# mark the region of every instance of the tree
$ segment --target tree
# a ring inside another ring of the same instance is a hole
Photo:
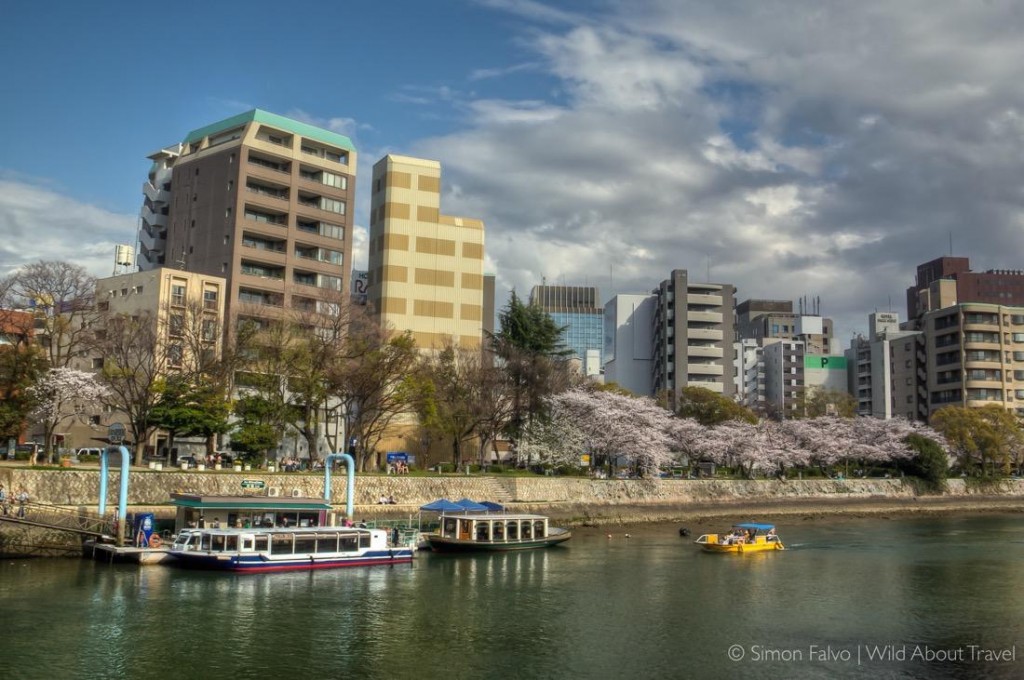
[[[487,334],[491,350],[502,361],[509,384],[510,414],[505,430],[515,446],[533,420],[547,418],[547,397],[566,388],[570,381],[566,357],[572,352],[562,344],[561,335],[564,330],[539,305],[524,305],[513,290],[509,303],[499,315],[500,329],[497,334]]]
[[[278,446],[284,433],[285,426],[280,417],[278,404],[270,402],[260,394],[248,394],[236,400],[233,410],[238,419],[232,431],[231,442],[231,449],[242,454],[243,458],[252,461],[259,456],[267,457],[270,451]]]
[[[173,450],[176,436],[200,436],[207,440],[207,455],[214,453],[214,439],[216,434],[223,434],[229,431],[230,402],[226,399],[223,386],[214,380],[201,381],[197,384],[182,375],[172,375],[157,383],[158,399],[149,414],[150,424],[168,432],[168,449]]]
[[[53,461],[52,445],[56,428],[64,421],[82,417],[85,413],[86,404],[94,403],[105,398],[108,394],[107,388],[97,382],[93,374],[68,368],[52,368],[34,385],[26,390],[35,404],[29,415],[42,425],[44,433],[44,458]]]
[[[819,386],[812,386],[802,391],[798,412],[802,413],[804,417],[813,418],[831,415],[846,418],[853,418],[856,414],[857,402],[854,396],[844,391],[829,389]]]
[[[26,266],[12,276],[7,285],[11,296],[23,306],[32,310],[37,322],[36,334],[40,337],[52,367],[67,367],[83,346],[88,343],[92,333],[91,325],[95,317],[94,304],[95,280],[82,266],[60,261],[41,261]]]
[[[544,453],[543,441],[551,430],[577,431],[582,435],[585,447],[576,451],[576,460],[585,451],[611,465],[616,459],[624,459],[638,475],[656,474],[657,468],[671,463],[675,459],[676,427],[672,414],[649,398],[632,397],[582,386],[550,396],[553,427],[545,428],[547,421],[533,422],[527,431],[537,438],[526,443],[527,449]]]
[[[419,354],[410,332],[399,334],[382,328],[368,315],[359,315],[354,317],[345,340],[345,346],[341,357],[329,369],[330,395],[340,400],[347,414],[349,437],[355,439],[356,458],[361,471],[365,471],[380,442],[391,426],[400,416],[412,412],[416,393],[414,371]]]
[[[758,421],[757,417],[752,411],[731,399],[706,388],[694,386],[689,386],[682,389],[676,414],[683,418],[692,418],[702,425],[707,426],[714,426],[732,420],[740,420],[752,424]]]
[[[931,417],[931,425],[941,433],[955,453],[958,465],[963,472],[994,475],[998,467],[1008,474],[1011,461],[1019,457],[1024,438],[1014,415],[996,404],[980,408],[969,408],[957,406],[947,406],[936,411]]]
[[[938,442],[933,439],[914,433],[907,436],[907,444],[914,452],[913,456],[900,462],[899,467],[905,474],[922,479],[932,491],[942,492],[945,488],[949,465],[949,457]]]
[[[46,372],[48,364],[45,354],[42,349],[35,345],[15,340],[10,344],[0,344],[0,439],[16,438],[23,432],[25,424],[34,405],[30,388]]]
[[[139,315],[109,314],[102,316],[102,326],[93,339],[93,348],[105,359],[100,379],[107,389],[106,403],[125,414],[134,444],[134,465],[142,465],[146,443],[156,427],[153,423],[152,412],[160,397],[160,385],[172,366],[179,361],[180,355],[168,357],[169,347],[162,341],[167,332],[151,313],[145,312]]]

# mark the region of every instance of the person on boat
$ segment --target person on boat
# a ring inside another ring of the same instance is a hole
[[[387,504],[397,504],[397,502],[394,496],[390,495],[387,499]]]
[[[776,530],[773,526],[766,534],[766,540],[773,541],[777,540],[777,534]]]

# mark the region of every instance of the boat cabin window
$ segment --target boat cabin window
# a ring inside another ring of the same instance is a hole
[[[221,535],[213,535],[211,540],[212,542],[211,549],[214,551],[224,551],[225,547],[225,536]]]
[[[290,554],[294,551],[292,550],[294,534],[286,533],[280,534],[271,534],[271,554]]]
[[[230,535],[226,537],[226,542],[225,549],[228,551],[233,552],[238,550],[238,536],[234,535]]]
[[[210,550],[210,542],[211,538],[209,534],[201,534],[201,550]]]
[[[315,534],[297,534],[295,538],[295,542],[294,553],[301,554],[314,553],[316,550],[316,538]]]
[[[345,535],[340,538],[340,552],[354,552],[358,550],[358,537],[354,535]]]
[[[505,540],[505,528],[503,522],[495,522],[493,529],[493,540]]]
[[[522,523],[522,539],[528,539],[532,538],[532,524],[529,520]]]
[[[333,553],[338,551],[338,538],[337,534],[318,534],[316,541],[316,552],[321,553]]]
[[[359,543],[360,547],[365,548],[369,548],[371,545],[371,534],[368,532],[360,532],[359,539]]]
[[[489,539],[489,523],[483,522],[478,522],[476,528],[476,541],[485,541]]]
[[[507,528],[507,538],[510,540],[518,540],[519,536],[519,521],[509,521]]]
[[[542,538],[546,536],[545,528],[545,524],[543,520],[538,520],[533,522],[534,534],[534,538]]]
[[[447,535],[451,536],[455,534],[456,530],[456,520],[453,518],[445,518],[443,528],[442,535]]]
[[[242,544],[241,551],[252,551],[254,546],[254,539],[247,537],[242,539]]]
[[[254,547],[256,551],[261,552],[265,552],[268,550],[269,542],[269,538],[266,534],[256,536],[254,540]]]

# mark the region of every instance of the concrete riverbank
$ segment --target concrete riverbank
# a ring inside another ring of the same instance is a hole
[[[899,479],[721,480],[598,480],[581,478],[441,475],[422,477],[359,475],[353,499],[357,518],[406,518],[417,515],[419,506],[438,498],[491,500],[506,504],[517,511],[543,513],[569,525],[670,521],[689,522],[714,517],[853,515],[934,512],[1021,511],[1024,507],[1024,480],[1010,479],[984,484],[953,478],[943,494],[921,495],[912,481]],[[169,500],[172,492],[192,492],[206,495],[275,494],[283,496],[323,497],[324,475],[302,473],[157,471],[133,468],[129,480],[129,512],[154,512],[163,519],[174,515]],[[0,465],[0,482],[10,491],[26,489],[33,501],[96,511],[99,491],[99,469],[38,469]],[[72,535],[0,523],[0,553],[4,545],[77,545],[78,539]],[[340,511],[345,507],[345,474],[335,474],[332,480],[331,500]],[[115,507],[120,472],[113,472],[108,487],[108,508]],[[380,496],[394,496],[397,505],[378,505]]]

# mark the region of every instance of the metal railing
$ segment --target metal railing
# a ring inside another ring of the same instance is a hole
[[[9,499],[0,511],[0,521],[16,523],[70,532],[85,536],[100,537],[109,537],[114,535],[113,521],[100,517],[97,513],[66,508],[47,504],[32,502],[20,503]]]

